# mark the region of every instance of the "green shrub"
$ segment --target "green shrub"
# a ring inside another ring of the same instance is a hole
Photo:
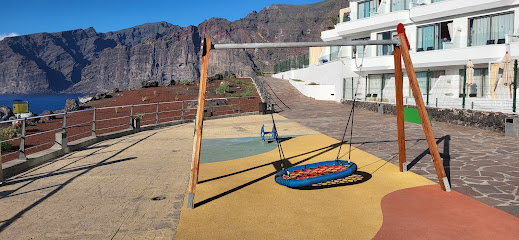
[[[255,90],[255,86],[251,83],[250,83],[246,85],[246,89],[247,91],[251,91],[251,92]]]
[[[178,84],[183,85],[189,85],[192,83],[188,80],[182,80],[178,82],[180,83]]]
[[[10,126],[6,127],[0,128],[0,136],[2,137],[6,137],[7,139],[19,136],[21,135],[21,129],[17,127],[13,126]]]
[[[229,94],[225,95],[228,97],[240,97],[243,95],[240,93],[235,93],[237,92]]]
[[[243,97],[248,97],[254,95],[251,93],[253,92],[248,90],[240,95]]]
[[[235,81],[236,84],[240,84],[240,85],[245,83],[245,82],[241,80],[239,80]]]
[[[216,94],[222,95],[230,91],[230,83],[226,81],[223,81],[217,89],[216,87]]]
[[[8,126],[10,127],[6,127],[0,128],[0,141],[6,140],[17,137],[21,135],[21,129],[17,127],[13,126]],[[8,142],[2,142],[0,147],[2,151],[7,151],[11,149],[12,147],[12,145]]]
[[[246,91],[241,94],[242,97],[246,97],[253,96],[253,92],[255,91],[255,87],[252,83],[248,83],[245,87],[246,87]]]
[[[12,145],[8,142],[2,142],[0,146],[2,152],[3,151],[7,151],[11,149],[12,147]],[[0,138],[0,141],[5,140],[5,139]]]

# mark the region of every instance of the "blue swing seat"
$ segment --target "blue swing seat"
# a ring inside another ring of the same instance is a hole
[[[273,126],[271,131],[270,132],[266,132],[265,129],[265,125],[263,124],[261,128],[261,137],[264,142],[271,140],[276,141],[277,141],[277,137],[276,132],[274,126]]]

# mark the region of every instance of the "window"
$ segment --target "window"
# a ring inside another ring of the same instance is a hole
[[[371,97],[375,98],[380,97],[382,85],[382,79],[383,79],[381,74],[373,74],[368,76],[368,88],[367,97]]]
[[[391,3],[391,11],[408,10],[409,8],[409,4],[410,0],[392,0]]]
[[[362,58],[364,54],[368,54],[367,53],[368,46],[367,45],[365,49],[364,46],[353,46],[353,54],[352,58]],[[353,41],[360,40],[370,40],[370,37],[364,37],[366,38],[353,39]]]
[[[392,55],[393,53],[393,45],[389,44],[390,45],[378,45],[377,48],[377,56]],[[382,33],[378,33],[377,36],[377,40],[390,40],[394,38],[392,37],[398,33],[396,32],[384,32]]]
[[[389,81],[393,78],[394,78],[394,74],[372,74],[368,75],[368,80],[367,93],[366,97],[375,98],[379,98],[383,97],[383,89],[387,86]]]
[[[370,0],[366,1],[358,3],[358,19],[366,18],[371,16],[371,14],[376,12],[377,10],[378,2],[379,4],[380,0]]]
[[[474,68],[474,84],[469,85],[465,90],[467,97],[484,97],[488,96],[488,92],[490,91],[488,68]],[[460,69],[459,72],[460,77],[459,86],[459,96],[462,97],[463,95],[463,91],[464,73],[464,69]]]
[[[426,94],[428,89],[429,93],[430,92],[436,82],[441,76],[445,75],[445,71],[430,71],[429,80],[429,87],[427,90],[427,84],[428,76],[427,78],[428,71],[423,71],[425,72],[416,72],[416,75],[420,89],[420,90],[422,94]],[[412,95],[412,91],[410,88],[410,95]]]
[[[448,22],[444,22],[426,26],[418,27],[417,42],[417,52],[441,49],[445,49],[444,43],[448,43],[452,41],[451,37],[454,33],[453,21]]]
[[[469,20],[469,46],[476,46],[494,44],[505,44],[505,34],[513,34],[513,29],[514,13],[506,13],[504,14],[474,18]]]
[[[389,74],[384,74],[385,83],[395,77],[394,73],[387,73]],[[383,85],[386,86],[386,85],[387,84]]]
[[[331,46],[330,49],[330,61],[334,61],[334,60],[338,59],[339,52],[340,50],[340,46]]]
[[[432,4],[433,3],[444,1],[445,0],[432,0]]]
[[[350,14],[351,13],[347,12],[343,14],[342,22],[349,22],[350,20]]]

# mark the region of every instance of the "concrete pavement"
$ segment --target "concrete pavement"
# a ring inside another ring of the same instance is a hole
[[[101,142],[82,151],[74,152],[26,172],[6,180],[6,184],[0,187],[0,239],[173,239],[189,175],[192,146],[192,124],[141,132],[133,135]]]

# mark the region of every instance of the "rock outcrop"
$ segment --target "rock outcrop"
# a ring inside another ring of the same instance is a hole
[[[68,111],[75,111],[79,109],[79,107],[78,102],[74,99],[67,99],[66,101],[65,110]]]
[[[14,116],[13,112],[11,108],[7,106],[0,105],[0,121],[2,121],[9,120],[11,116],[12,117]]]
[[[39,119],[39,123],[43,123],[56,119],[56,116],[47,116],[45,115],[50,115],[54,114],[54,112],[49,110],[45,110],[39,115],[44,116]]]
[[[319,41],[321,31],[332,25],[329,18],[337,16],[338,10],[349,5],[348,0],[327,0],[316,4],[304,5],[273,5],[258,12],[252,12],[242,19],[232,22],[225,19],[213,18],[206,21],[197,26],[180,27],[166,22],[150,23],[114,32],[98,33],[92,28],[52,33],[43,33],[5,38],[0,43],[0,93],[48,93],[69,92],[84,93],[107,92],[115,88],[124,89],[138,87],[142,81],[156,81],[161,85],[168,85],[173,80],[199,81],[200,51],[203,34],[211,38],[213,43],[285,42],[292,41]],[[306,53],[307,49],[260,49],[256,50],[211,51],[209,77],[218,72],[231,71],[240,76],[247,76],[257,70],[272,71],[274,63],[284,60],[291,55],[298,55]]]
[[[145,81],[141,82],[141,87],[143,88],[147,88],[158,87],[159,85],[158,81]]]

